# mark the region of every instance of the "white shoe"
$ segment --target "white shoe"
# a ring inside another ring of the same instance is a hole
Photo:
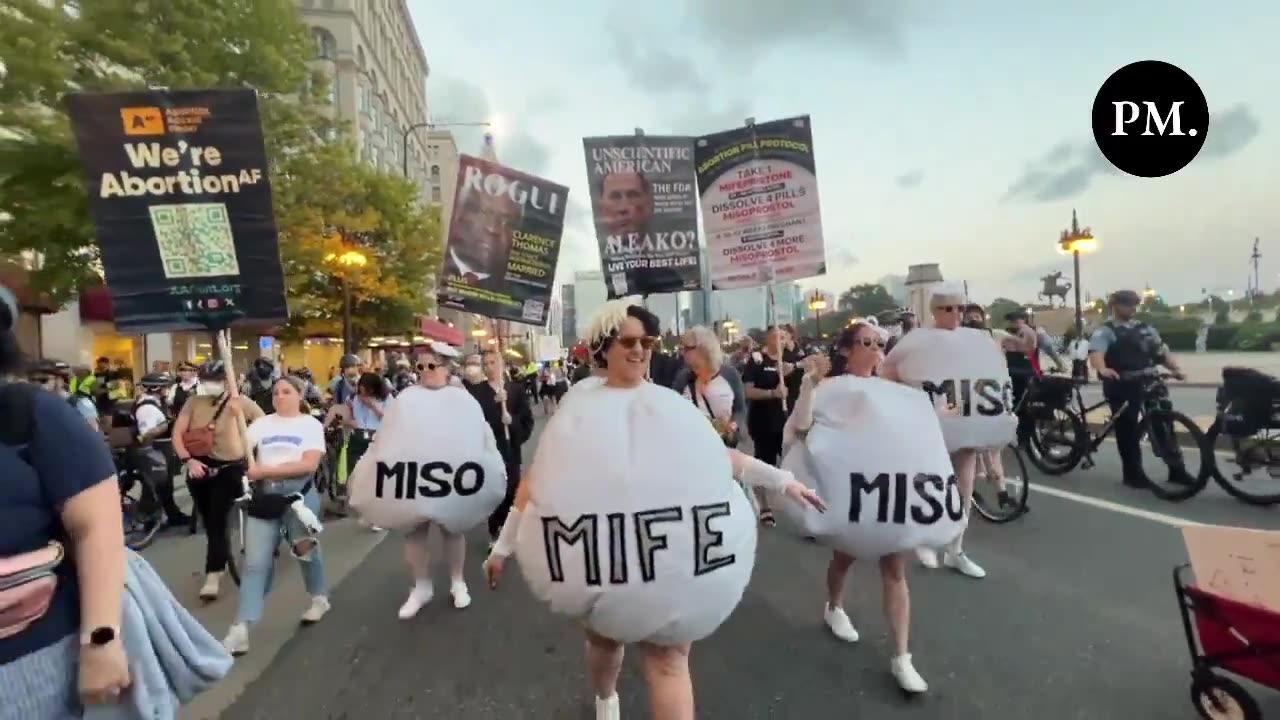
[[[415,584],[409,596],[400,608],[398,612],[398,617],[403,620],[411,619],[427,604],[429,603],[433,596],[433,587],[430,582]]]
[[[846,642],[853,643],[858,641],[860,636],[842,607],[832,607],[828,605],[824,610],[824,620],[834,636]]]
[[[362,527],[368,529],[374,532],[385,532],[385,529],[379,526],[373,525],[363,518],[358,518],[358,524]]]
[[[222,642],[224,649],[233,656],[237,657],[246,654],[249,650],[248,626],[243,623],[236,623],[231,626],[226,636]]]
[[[892,659],[890,671],[902,690],[909,693],[924,693],[929,689],[926,682],[913,666],[911,654],[904,654]]]
[[[971,578],[978,579],[985,578],[987,573],[984,569],[962,552],[956,553],[948,552],[944,554],[943,562],[949,568],[954,569]]]
[[[471,603],[471,597],[465,583],[454,583],[451,588],[450,593],[452,597],[455,609],[466,609]]]
[[[302,624],[313,624],[319,622],[327,613],[331,609],[331,605],[327,597],[318,595],[313,597],[308,608],[301,617]]]
[[[938,554],[935,549],[926,547],[920,547],[915,550],[918,559],[921,565],[928,569],[935,569],[939,568]]]
[[[220,592],[220,580],[222,572],[206,573],[205,581],[199,592],[199,599],[206,602],[211,602],[217,600]]]
[[[595,701],[596,713],[596,720],[620,720],[620,708],[619,699],[616,693],[606,699],[601,699],[597,697]]]

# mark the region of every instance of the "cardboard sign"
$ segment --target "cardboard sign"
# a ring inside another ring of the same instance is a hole
[[[1201,588],[1227,598],[1258,606],[1280,613],[1280,532],[1207,525],[1190,525],[1181,529],[1197,583]]]

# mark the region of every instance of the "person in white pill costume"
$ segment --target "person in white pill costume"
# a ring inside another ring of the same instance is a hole
[[[736,607],[750,578],[756,547],[756,522],[746,495],[735,480],[754,487],[763,487],[824,511],[822,499],[785,472],[727,448],[696,407],[669,389],[644,381],[659,328],[656,316],[639,306],[616,300],[605,305],[586,332],[594,364],[605,372],[602,382],[575,386],[544,430],[528,475],[485,567],[492,587],[497,587],[507,557],[515,551],[530,589],[556,612],[573,617],[584,627],[589,677],[594,691],[597,720],[617,720],[621,716],[616,688],[626,643],[638,644],[653,717],[662,720],[691,720],[696,716],[688,660],[690,644],[711,634]]]

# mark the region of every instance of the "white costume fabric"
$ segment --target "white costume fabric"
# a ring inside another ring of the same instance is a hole
[[[783,518],[830,547],[855,556],[872,558],[923,546],[943,546],[954,538],[965,528],[966,515],[935,409],[923,392],[878,378],[862,378],[846,375],[823,380],[814,388],[807,381],[787,426],[788,447],[781,466],[827,501],[826,514],[791,502],[780,505]]]
[[[488,518],[506,494],[505,466],[490,426],[486,423],[480,405],[467,390],[451,386],[433,390],[414,385],[401,392],[389,406],[370,448],[356,465],[349,480],[350,503],[367,522],[385,528],[411,527],[429,521],[438,523],[451,532],[465,532]]]
[[[726,449],[706,419],[693,404],[665,387],[644,383],[635,388],[575,387],[543,431],[528,478],[530,498],[518,530],[516,552],[521,570],[535,595],[549,604],[553,611],[576,618],[595,633],[622,642],[648,641],[664,645],[687,643],[708,636],[727,618],[741,598],[754,566],[757,523],[743,491],[736,482]]]
[[[894,369],[903,383],[925,391],[939,410],[943,434],[948,450],[998,448],[1012,442],[1017,421],[1013,413],[1012,389],[1005,360],[1000,350],[985,331],[968,328],[949,330],[921,328],[902,336],[885,361],[885,365]]]

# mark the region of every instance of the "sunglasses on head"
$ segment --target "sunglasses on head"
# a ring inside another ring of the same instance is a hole
[[[637,345],[646,350],[652,349],[657,342],[656,338],[649,336],[627,336],[615,338],[616,340],[624,349],[635,349]]]

